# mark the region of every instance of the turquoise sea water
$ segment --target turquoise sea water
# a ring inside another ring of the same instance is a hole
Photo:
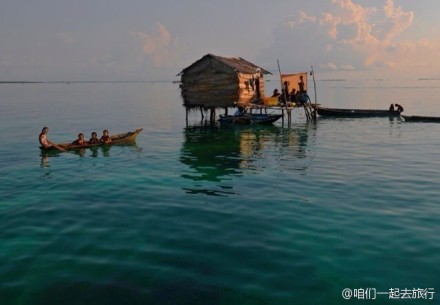
[[[319,119],[317,123],[307,123],[301,111],[294,111],[294,124],[259,127],[226,127],[201,123],[199,113],[192,113],[186,126],[178,85],[170,83],[74,83],[70,84],[0,84],[0,126],[2,143],[0,153],[0,304],[334,304],[357,303],[356,297],[344,301],[342,290],[375,288],[379,293],[397,289],[431,288],[433,299],[389,300],[389,295],[377,295],[375,300],[360,300],[361,304],[439,304],[440,282],[440,157],[438,147],[440,140],[440,124],[403,123],[398,119]],[[331,107],[386,108],[392,102],[403,104],[406,114],[439,115],[440,81],[412,81],[405,82],[371,81],[318,82],[318,102]],[[49,126],[49,140],[60,142],[74,140],[78,132],[90,133],[108,128],[112,134],[144,127],[133,146],[115,146],[81,154],[63,153],[46,156],[39,151],[37,138],[42,126]]]

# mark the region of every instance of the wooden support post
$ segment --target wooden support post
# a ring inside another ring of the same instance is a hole
[[[215,121],[215,108],[211,108],[210,113],[210,121],[211,123]]]
[[[284,107],[280,110],[282,110],[282,125],[284,125]]]
[[[307,105],[303,105],[304,110],[308,121],[309,120],[311,119],[310,116],[308,109],[308,106]]]

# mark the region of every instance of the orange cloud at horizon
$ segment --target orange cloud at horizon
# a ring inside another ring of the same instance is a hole
[[[309,34],[316,37],[323,37],[325,41],[318,39],[311,42],[310,48],[318,48],[324,52],[320,58],[313,58],[314,61],[323,59],[328,61],[319,63],[321,67],[331,71],[364,70],[380,68],[386,68],[398,70],[413,69],[423,67],[432,69],[433,74],[440,66],[440,58],[437,54],[440,46],[440,40],[429,40],[423,37],[416,41],[402,38],[404,33],[413,26],[416,17],[414,12],[395,5],[394,0],[385,0],[382,7],[365,7],[350,0],[332,0],[333,7],[331,11],[322,12],[319,17],[311,16],[302,11],[298,12],[296,17],[284,23],[293,32],[317,31]]]

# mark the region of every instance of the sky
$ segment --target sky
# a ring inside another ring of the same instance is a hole
[[[397,79],[440,78],[440,22],[438,16],[440,1],[436,0],[256,0],[123,0],[0,0],[0,81],[147,81],[178,80],[177,73],[208,53],[229,57],[241,57],[275,73],[278,59],[283,73],[307,71],[312,67],[322,79]]]

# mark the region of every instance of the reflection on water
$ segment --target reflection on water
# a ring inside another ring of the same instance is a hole
[[[267,168],[268,160],[274,167],[294,170],[305,171],[309,165],[303,163],[295,164],[295,160],[307,158],[307,149],[309,134],[316,130],[316,125],[312,123],[293,125],[286,128],[273,125],[265,126],[254,125],[250,126],[226,126],[202,123],[198,125],[188,126],[183,129],[184,142],[181,151],[180,161],[191,169],[184,172],[181,177],[192,180],[196,182],[196,188],[184,188],[186,192],[193,194],[221,195],[233,194],[233,185],[224,185],[229,181],[237,177],[249,174],[263,174]],[[207,189],[203,181],[218,183],[215,190]]]
[[[218,182],[222,180],[221,177],[232,175],[240,175],[241,173],[239,169],[241,161],[240,156],[240,141],[239,134],[231,130],[223,129],[216,125],[204,125],[187,126],[183,132],[185,138],[182,146],[180,161],[188,166],[192,169],[196,171],[191,174],[183,174],[182,177],[194,180],[194,181],[203,180]]]
[[[98,158],[99,156],[106,157],[111,157],[110,151],[111,152],[112,145],[103,145],[101,146],[97,146],[85,148],[80,148],[72,150],[68,150],[67,152],[63,152],[56,150],[42,151],[40,152],[41,162],[40,167],[49,167],[50,165],[49,159],[53,157],[58,157],[62,154],[67,154],[65,153],[76,155],[80,157],[87,157]],[[133,147],[138,148],[137,143],[128,143],[130,144],[118,145],[118,147],[125,146]]]

